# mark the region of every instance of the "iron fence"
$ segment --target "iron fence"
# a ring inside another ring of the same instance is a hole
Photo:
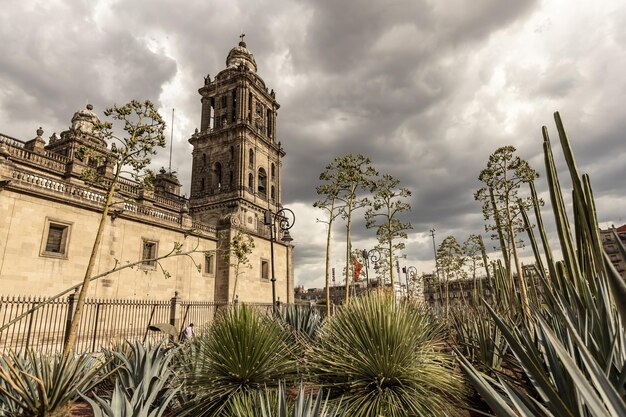
[[[79,327],[75,349],[77,353],[97,351],[123,341],[132,341],[155,342],[167,336],[163,333],[150,331],[148,327],[160,324],[173,324],[177,331],[185,325],[192,322],[201,329],[211,323],[223,303],[182,301],[177,296],[169,300],[131,300],[109,299],[86,299]],[[35,348],[46,353],[61,352],[69,330],[70,319],[74,313],[77,295],[73,294],[65,298],[50,300],[44,297],[10,297],[0,296],[0,327],[29,311],[27,315],[0,332],[0,353],[8,350],[19,351]],[[32,310],[39,305],[38,309]]]

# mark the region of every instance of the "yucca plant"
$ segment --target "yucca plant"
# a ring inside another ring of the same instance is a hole
[[[24,356],[13,352],[0,356],[0,397],[5,403],[5,408],[10,412],[20,416],[37,416],[44,417],[62,415],[71,401],[78,398],[79,392],[87,392],[100,382],[101,378],[99,371],[101,364],[91,356],[85,355],[64,357],[60,355],[46,355],[30,349]]]
[[[82,396],[92,407],[95,417],[104,416],[111,417],[115,416],[126,417],[159,417],[164,413],[178,390],[169,385],[172,381],[172,371],[168,368],[173,356],[171,351],[161,343],[151,346],[145,346],[140,342],[135,342],[126,342],[125,346],[118,346],[113,350],[105,350],[104,354],[115,367],[113,369],[114,386],[110,399],[104,399],[94,395],[94,399]]]
[[[422,305],[410,303],[398,304],[392,294],[372,293],[365,296],[356,298],[346,305],[321,328],[318,343],[311,348],[309,365],[312,373],[323,387],[330,389],[334,398],[340,397],[346,414],[355,417],[385,416],[392,417],[429,415],[434,416],[459,416],[465,402],[465,390],[461,376],[456,372],[453,357],[445,348],[443,328]]]
[[[196,337],[182,349],[177,371],[183,382],[179,411],[182,415],[201,416],[237,416],[233,408],[235,403],[244,403],[253,409],[258,399],[259,393],[267,389],[277,389],[281,380],[289,384],[296,376],[296,365],[293,359],[293,348],[290,344],[289,333],[272,317],[260,313],[247,305],[230,307],[216,319],[208,331]]]
[[[623,322],[626,317],[626,286],[602,249],[589,177],[579,175],[567,136],[559,115],[555,113],[556,124],[573,185],[573,212],[568,216],[559,182],[547,130],[543,128],[544,150],[549,188],[563,260],[555,261],[547,241],[547,235],[539,220],[539,229],[547,263],[547,275],[542,267],[535,268],[543,283],[543,293],[528,317],[521,323],[512,323],[506,315],[488,307],[489,313],[507,341],[524,376],[525,383],[502,377],[495,379],[487,378],[466,359],[461,357],[461,365],[475,387],[498,416],[626,416],[626,335]],[[542,265],[538,245],[532,245],[538,265]],[[570,215],[574,220],[575,236],[571,234]],[[527,228],[533,242],[532,229]],[[537,205],[534,212],[539,215]]]

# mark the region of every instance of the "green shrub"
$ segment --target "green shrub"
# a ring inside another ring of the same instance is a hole
[[[322,386],[329,388],[335,397],[340,396],[347,415],[354,417],[384,416],[388,417],[415,416],[458,416],[464,405],[465,393],[462,379],[455,369],[453,356],[445,350],[442,328],[422,305],[411,303],[399,303],[389,294],[373,293],[366,296],[356,298],[346,305],[323,326],[319,336],[319,341],[310,351],[310,370]]]
[[[246,405],[253,409],[257,408],[259,394],[266,389],[277,389],[281,380],[289,384],[296,376],[296,366],[289,340],[289,335],[277,321],[246,306],[232,306],[215,320],[209,331],[197,336],[182,348],[178,368],[179,375],[183,381],[183,387],[180,398],[180,411],[183,415],[202,416],[236,416],[233,405],[237,403]]]

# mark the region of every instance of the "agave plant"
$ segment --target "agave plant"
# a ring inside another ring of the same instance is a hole
[[[235,408],[238,417],[339,417],[343,416],[342,412],[337,410],[337,407],[333,407],[329,404],[328,395],[324,396],[321,390],[315,395],[311,393],[306,394],[304,385],[300,384],[298,394],[292,404],[287,401],[284,384],[280,384],[277,393],[274,391],[267,391],[260,395],[260,400],[257,404],[258,409],[250,409],[247,404],[238,403]]]
[[[483,308],[472,306],[467,307],[453,311],[451,323],[454,331],[457,346],[463,355],[482,370],[491,373],[501,372],[503,363],[509,352],[508,345],[500,330],[491,317]]]
[[[73,356],[64,357],[60,355],[47,356],[31,349],[23,355],[12,352],[0,357],[0,399],[4,403],[5,413],[13,415],[27,416],[40,416],[44,417],[56,415],[64,411],[70,402],[78,397],[79,392],[87,392],[100,382],[101,378],[99,370],[101,364],[92,357],[87,355]]]
[[[254,409],[260,393],[267,389],[277,389],[280,380],[290,383],[296,375],[296,365],[293,359],[293,349],[290,345],[289,335],[277,321],[266,315],[260,313],[248,306],[232,306],[214,321],[209,331],[195,337],[181,352],[178,369],[183,382],[179,411],[182,415],[205,416],[236,416],[235,404],[239,404],[239,409],[244,405],[250,409]]]
[[[168,368],[172,358],[171,352],[161,344],[146,347],[140,342],[127,342],[125,346],[119,346],[114,350],[105,350],[105,357],[109,358],[111,363],[116,365],[113,369],[115,377],[115,383],[110,400],[104,399],[94,395],[94,399],[82,396],[92,407],[95,417],[103,416],[138,417],[158,417],[162,415],[179,389],[170,387],[172,380],[172,371]]]
[[[342,308],[321,330],[318,343],[310,349],[310,369],[321,385],[340,395],[346,415],[357,417],[382,416],[414,416],[418,415],[445,416],[461,415],[465,397],[465,391],[461,376],[454,370],[455,362],[451,354],[444,349],[444,337],[443,328],[423,306],[411,303],[398,304],[391,294],[372,293],[366,296],[356,298]]]
[[[521,323],[514,323],[504,314],[488,307],[488,312],[506,340],[524,376],[525,384],[503,377],[494,379],[486,377],[465,358],[460,357],[461,366],[484,399],[498,416],[626,416],[626,333],[623,326],[626,315],[626,286],[602,250],[593,198],[589,179],[586,175],[580,176],[560,116],[556,113],[555,118],[563,151],[573,184],[573,229],[569,222],[547,131],[544,126],[544,150],[549,188],[563,260],[554,260],[542,222],[538,221],[548,272],[538,266],[537,271],[543,282],[543,303],[536,303],[530,315]],[[538,265],[542,265],[538,244],[532,244]],[[535,212],[540,220],[540,213],[536,206]],[[532,229],[527,228],[533,242]]]
[[[294,304],[286,305],[281,311],[280,317],[284,323],[288,325],[289,329],[293,331],[297,338],[306,342],[310,342],[315,340],[319,329],[323,321],[321,316],[318,311],[312,308]]]

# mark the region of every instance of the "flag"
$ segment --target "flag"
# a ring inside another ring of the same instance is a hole
[[[359,262],[357,258],[353,256],[354,268],[354,276],[353,278],[355,282],[357,282],[361,272],[363,265]]]

